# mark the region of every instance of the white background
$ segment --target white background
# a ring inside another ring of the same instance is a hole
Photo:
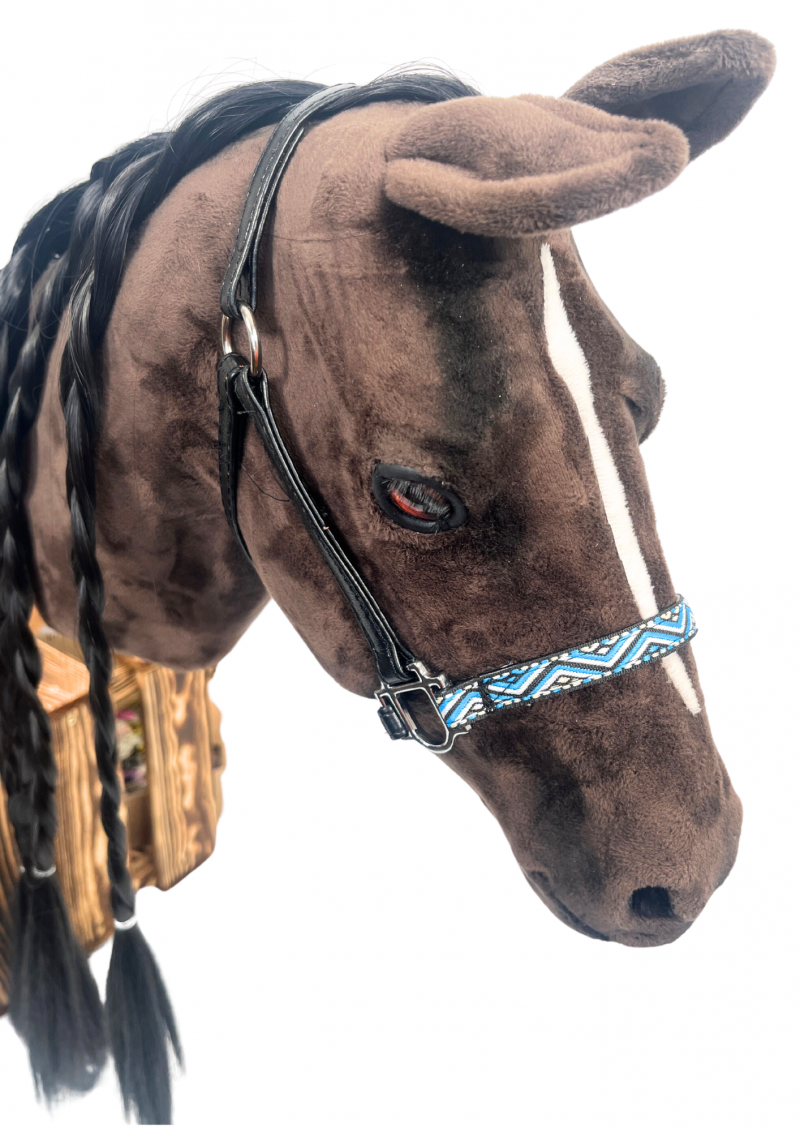
[[[715,737],[746,809],[739,863],[693,929],[673,946],[640,952],[585,939],[558,923],[531,892],[493,819],[461,781],[422,748],[387,743],[370,704],[345,693],[325,676],[276,608],[269,609],[220,668],[212,689],[223,711],[229,763],[224,779],[225,808],[214,858],[169,894],[148,890],[140,898],[140,918],[162,966],[181,1025],[188,1071],[176,1084],[176,1123],[187,1128],[262,1128],[282,1132],[492,1132],[664,1129],[740,1130],[788,1127],[793,1114],[796,1016],[791,1000],[797,909],[797,724],[794,487],[797,453],[795,236],[798,42],[788,0],[675,0],[671,3],[452,4],[437,0],[310,4],[141,2],[125,4],[38,1],[4,12],[0,65],[2,159],[0,261],[32,209],[87,172],[93,160],[170,121],[208,94],[245,79],[283,77],[365,81],[390,66],[420,60],[443,62],[490,94],[560,93],[592,67],[625,50],[665,39],[734,26],[759,31],[778,45],[778,77],[742,127],[654,199],[578,230],[578,245],[599,290],[627,330],[660,360],[669,388],[665,413],[644,451],[662,538],[674,579],[697,613],[701,629],[695,648]],[[5,1020],[0,1023],[0,1120],[5,1126],[109,1129],[122,1124],[112,1072],[91,1097],[62,1105],[52,1119],[35,1104],[22,1048]],[[101,980],[109,953],[105,948],[92,961]]]

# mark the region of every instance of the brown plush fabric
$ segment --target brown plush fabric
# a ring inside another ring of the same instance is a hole
[[[600,111],[538,99],[470,99],[424,109],[409,103],[373,104],[312,127],[298,148],[280,188],[272,235],[262,248],[258,321],[274,408],[285,438],[392,622],[419,658],[457,679],[582,641],[639,620],[611,532],[575,403],[550,361],[543,332],[542,236],[519,235],[546,229],[567,311],[591,369],[596,409],[624,485],[633,522],[660,606],[676,593],[659,544],[638,442],[656,423],[663,395],[658,366],[628,336],[597,295],[558,216],[580,219],[630,203],[672,178],[686,159],[686,144],[673,126],[617,119]],[[173,666],[200,667],[225,654],[270,595],[280,604],[322,664],[343,686],[366,696],[377,684],[370,654],[343,599],[278,484],[252,429],[247,438],[239,498],[241,524],[258,569],[254,574],[237,549],[223,517],[216,471],[218,292],[248,182],[265,140],[263,133],[241,142],[184,179],[148,222],[130,258],[103,349],[107,394],[99,463],[98,543],[109,596],[107,625],[115,647]],[[605,684],[491,717],[458,742],[446,761],[474,787],[500,821],[531,885],[567,924],[591,936],[639,946],[669,942],[686,930],[733,864],[742,812],[702,715],[691,715],[660,664]],[[30,506],[40,578],[38,600],[49,623],[70,633],[75,611],[68,568],[68,518],[63,496],[64,444],[56,388],[57,348],[50,362]],[[377,461],[410,466],[455,488],[469,507],[468,523],[431,537],[396,527],[371,496],[371,472]],[[690,650],[681,653],[701,695]]]
[[[217,392],[213,381],[217,353],[219,281],[229,256],[230,226],[243,202],[248,178],[264,140],[250,141],[246,154],[250,169],[207,167],[198,180],[187,178],[150,220],[127,269],[133,286],[123,283],[104,345],[104,364],[107,372],[103,427],[98,446],[98,556],[107,584],[106,625],[113,647],[178,669],[208,667],[228,652],[268,599],[261,581],[242,555],[220,511],[217,463]],[[77,638],[74,586],[70,564],[70,530],[64,490],[66,462],[64,420],[59,401],[58,374],[64,338],[53,348],[36,436],[38,453],[31,462],[31,511],[40,584],[37,604],[48,624]],[[216,181],[216,193],[205,193],[200,186],[210,178]]]
[[[563,97],[632,118],[662,119],[679,127],[688,138],[692,159],[726,137],[742,119],[769,83],[775,67],[775,48],[766,40],[748,31],[719,31],[707,35],[691,37],[628,52],[596,68],[569,89]]]

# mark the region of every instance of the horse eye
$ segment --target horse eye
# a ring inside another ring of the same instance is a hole
[[[391,479],[387,485],[387,494],[390,501],[406,514],[414,518],[439,520],[447,518],[452,510],[451,506],[442,494],[432,487],[419,482],[397,479]]]
[[[467,509],[460,497],[450,488],[438,481],[422,475],[411,468],[380,463],[373,470],[372,483],[374,495],[383,512],[399,526],[422,533],[434,534],[460,526],[467,518]]]

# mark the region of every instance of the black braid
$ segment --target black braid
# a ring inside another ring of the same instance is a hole
[[[23,474],[26,444],[38,413],[45,366],[73,280],[71,275],[69,247],[79,243],[87,226],[87,200],[98,196],[84,185],[65,193],[39,212],[26,227],[16,245],[10,268],[0,276],[0,312],[3,318],[0,396],[5,407],[0,445],[0,531],[2,535],[2,562],[0,566],[0,705],[4,722],[0,736],[0,770],[9,795],[9,808],[23,864],[45,870],[51,866],[55,828],[54,794],[55,776],[49,721],[36,693],[41,673],[39,653],[28,625],[34,601],[30,536],[23,503]],[[23,332],[23,320],[32,322],[27,336]]]
[[[12,903],[9,1017],[28,1048],[37,1093],[50,1100],[65,1092],[91,1089],[105,1062],[107,1041],[101,1001],[84,953],[73,933],[57,877],[52,872],[56,816],[54,795],[56,776],[49,719],[36,693],[41,674],[41,657],[28,625],[33,605],[33,557],[23,498],[26,442],[37,416],[45,366],[71,285],[67,247],[85,185],[63,195],[32,219],[15,248],[11,268],[0,277],[0,313],[3,317],[0,357],[0,402],[3,408],[0,460],[0,703],[3,721],[0,737],[0,768],[9,798],[8,808],[25,873],[16,888]]]
[[[36,694],[41,674],[41,659],[28,625],[34,601],[30,567],[31,555],[30,537],[23,509],[25,443],[36,418],[41,385],[35,378],[43,371],[68,288],[66,261],[61,259],[50,273],[38,301],[38,319],[16,353],[15,366],[4,389],[9,402],[0,442],[0,528],[3,532],[0,568],[0,661],[3,676],[0,694],[3,716],[3,731],[0,740],[0,764],[9,797],[9,810],[24,867],[51,868],[56,822],[54,801],[55,767],[52,751],[49,719]]]
[[[32,292],[45,270],[54,259],[63,255],[69,246],[76,210],[87,187],[84,183],[62,193],[36,213],[23,229],[15,244],[10,262],[0,274],[0,422],[5,421],[9,405],[8,392],[9,379],[14,371],[21,348],[28,335]],[[63,311],[64,299],[62,294],[51,308],[59,314]]]
[[[100,404],[99,380],[93,356],[100,343],[90,331],[94,273],[90,272],[81,280],[70,307],[71,331],[69,345],[64,354],[61,371],[61,396],[67,432],[67,487],[73,543],[72,564],[78,594],[79,638],[90,677],[89,701],[94,721],[94,737],[98,771],[102,787],[101,820],[108,839],[108,869],[111,886],[111,902],[115,919],[126,922],[134,913],[134,893],[127,867],[126,829],[119,816],[120,786],[118,777],[114,711],[108,690],[113,657],[101,624],[105,598],[102,574],[96,556],[94,442],[99,422]]]

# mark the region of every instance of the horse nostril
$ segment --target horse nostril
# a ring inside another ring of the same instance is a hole
[[[645,919],[668,919],[675,918],[670,896],[665,888],[648,886],[635,890],[630,898],[629,904],[632,912]]]

